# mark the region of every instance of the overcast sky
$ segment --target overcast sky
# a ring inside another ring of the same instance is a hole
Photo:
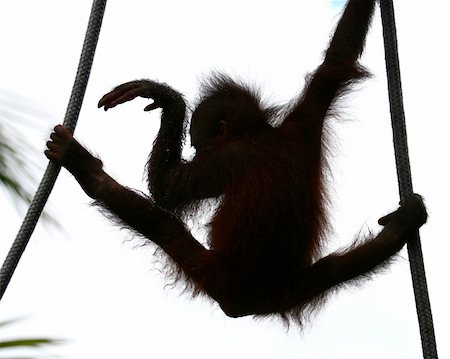
[[[265,320],[227,318],[216,305],[197,299],[193,300],[168,286],[153,259],[153,247],[136,248],[139,242],[111,224],[89,204],[89,200],[70,175],[63,171],[50,198],[49,211],[63,225],[63,232],[39,224],[0,305],[0,321],[23,316],[24,320],[8,328],[1,328],[0,339],[43,335],[67,340],[65,345],[39,350],[41,357],[61,356],[74,359],[95,358],[397,358],[421,358],[421,348],[406,250],[388,272],[359,287],[342,290],[332,297],[302,333],[293,326],[288,333],[281,323]],[[133,79],[145,77],[164,81],[185,94],[188,100],[195,100],[200,80],[213,70],[220,70],[261,86],[266,97],[279,104],[288,101],[302,89],[305,75],[320,63],[322,53],[343,7],[342,1],[320,0],[238,0],[153,0],[119,0],[109,1],[90,80],[75,136],[102,158],[107,171],[125,185],[145,191],[144,166],[159,125],[159,113],[146,114],[142,110],[147,101],[134,101],[105,113],[95,107],[100,97],[114,86]],[[430,222],[421,230],[423,248],[440,358],[450,359],[450,298],[448,279],[450,269],[448,223],[449,137],[448,93],[450,57],[448,43],[450,6],[448,1],[395,1],[414,190],[424,196],[430,212]],[[42,153],[51,128],[63,119],[74,78],[91,5],[91,0],[0,0],[0,119],[35,146],[30,156],[44,167],[46,162]],[[375,75],[345,99],[342,121],[334,121],[336,134],[332,189],[334,233],[330,237],[329,251],[349,243],[359,231],[378,230],[375,220],[396,207],[398,197],[389,118],[379,9],[377,11],[362,61]],[[25,213],[18,213],[10,198],[0,192],[2,223],[0,245],[0,261],[5,257]]]

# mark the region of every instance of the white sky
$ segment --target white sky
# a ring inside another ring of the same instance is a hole
[[[31,336],[46,336],[67,339],[66,345],[39,350],[41,356],[59,355],[74,358],[421,358],[421,348],[406,251],[391,270],[358,288],[342,290],[330,300],[301,334],[295,327],[287,332],[281,324],[265,320],[227,318],[216,305],[189,298],[164,285],[164,277],[155,270],[152,247],[135,248],[136,242],[123,242],[129,235],[113,226],[93,208],[74,180],[64,171],[60,176],[50,200],[50,211],[64,227],[64,233],[39,225],[23,257],[0,306],[0,321],[17,317],[26,317],[22,322],[1,330],[0,339]],[[216,68],[262,86],[267,97],[277,102],[287,101],[301,90],[305,74],[319,64],[323,50],[335,24],[340,7],[337,1],[316,0],[164,1],[115,0],[109,2],[90,81],[76,133],[77,137],[103,159],[106,169],[122,183],[145,191],[143,168],[159,125],[157,112],[151,115],[142,112],[146,101],[136,101],[105,113],[96,109],[98,98],[114,86],[132,79],[146,77],[166,82],[185,94],[189,100],[195,99],[200,78]],[[449,150],[448,131],[449,35],[448,17],[450,6],[448,1],[416,1],[396,0],[396,13],[411,159],[415,192],[425,195],[431,219],[421,232],[423,248],[440,358],[450,358],[450,327],[448,275],[450,271],[447,208],[450,201],[446,155]],[[62,121],[70,93],[91,5],[91,0],[2,0],[0,6],[0,118],[16,124],[22,120],[15,111],[28,114],[40,127],[21,131],[36,147],[35,157],[44,166],[43,148],[52,126]],[[376,218],[396,207],[398,200],[388,109],[380,20],[378,10],[362,61],[375,75],[346,99],[344,117],[352,121],[336,124],[336,154],[333,160],[333,216],[335,230],[329,250],[347,244],[362,227],[377,229]],[[6,255],[24,216],[17,213],[9,197],[2,195],[0,261]]]

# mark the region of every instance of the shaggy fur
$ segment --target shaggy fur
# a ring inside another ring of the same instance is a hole
[[[101,162],[88,153],[62,126],[57,126],[48,145],[47,157],[69,169],[89,196],[115,217],[117,221],[154,242],[167,256],[167,265],[173,268],[178,278],[197,294],[204,294],[217,301],[225,313],[232,317],[251,315],[263,316],[276,315],[286,321],[301,324],[306,315],[316,309],[326,294],[343,285],[368,276],[386,263],[405,244],[408,234],[426,221],[426,213],[419,196],[382,221],[386,228],[377,236],[355,243],[343,251],[323,256],[322,249],[328,227],[325,190],[326,150],[329,146],[326,125],[337,99],[355,83],[367,77],[369,73],[356,62],[362,52],[375,1],[350,0],[338,25],[323,62],[308,78],[303,93],[284,110],[263,103],[258,92],[224,75],[216,74],[205,84],[191,119],[190,136],[197,155],[190,161],[182,160],[181,153],[187,131],[186,105],[182,95],[167,85],[148,80],[139,80],[120,85],[101,99],[98,106],[108,109],[139,96],[155,100],[145,110],[162,107],[161,125],[148,162],[149,198],[118,184],[102,170]],[[191,215],[202,201],[211,198],[218,199],[217,209],[208,225],[209,233],[206,246],[200,244],[182,222]]]

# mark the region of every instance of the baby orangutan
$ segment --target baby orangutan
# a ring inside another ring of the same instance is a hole
[[[47,157],[70,171],[87,194],[122,223],[157,244],[178,268],[182,278],[195,288],[195,293],[203,293],[216,301],[229,317],[275,314],[286,320],[300,323],[306,308],[311,309],[328,292],[344,283],[364,278],[386,265],[426,221],[427,214],[420,196],[414,195],[402,204],[398,210],[380,219],[383,229],[376,237],[358,241],[345,250],[324,256],[320,253],[327,227],[325,211],[324,171],[326,138],[323,127],[334,101],[354,83],[367,77],[368,73],[357,61],[362,52],[376,0],[350,0],[338,24],[322,63],[310,77],[301,96],[286,110],[282,124],[273,125],[278,112],[264,104],[250,88],[223,75],[216,75],[206,84],[201,101],[192,114],[189,136],[197,154],[191,161],[182,160],[181,154],[186,124],[186,105],[182,95],[167,85],[147,80],[134,81],[118,86],[100,100],[99,106],[107,110],[137,97],[153,99],[144,111],[162,108],[161,125],[148,164],[149,198],[119,184],[102,170],[102,163],[81,146],[63,126],[57,126],[48,143]],[[207,247],[200,244],[191,234],[182,221],[184,215],[193,211],[197,202],[209,198],[219,198],[219,206],[210,223]]]

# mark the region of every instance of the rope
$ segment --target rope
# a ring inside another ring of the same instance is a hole
[[[2,298],[20,259],[27,245],[36,225],[50,194],[60,170],[60,166],[50,162],[46,170],[42,180],[32,201],[21,227],[0,271],[0,299]],[[77,71],[71,95],[64,119],[63,125],[72,132],[74,131],[78,118],[86,89],[91,69],[106,4],[106,0],[94,0],[93,3]]]
[[[394,146],[399,187],[400,199],[404,200],[413,194],[411,174],[409,159],[405,118],[402,95],[400,71],[398,53],[395,20],[393,4],[392,0],[381,0],[380,2],[383,32],[390,107]],[[431,308],[429,299],[422,252],[418,230],[414,237],[408,242],[407,246],[419,325],[422,344],[423,357],[427,359],[438,358],[433,323]]]

